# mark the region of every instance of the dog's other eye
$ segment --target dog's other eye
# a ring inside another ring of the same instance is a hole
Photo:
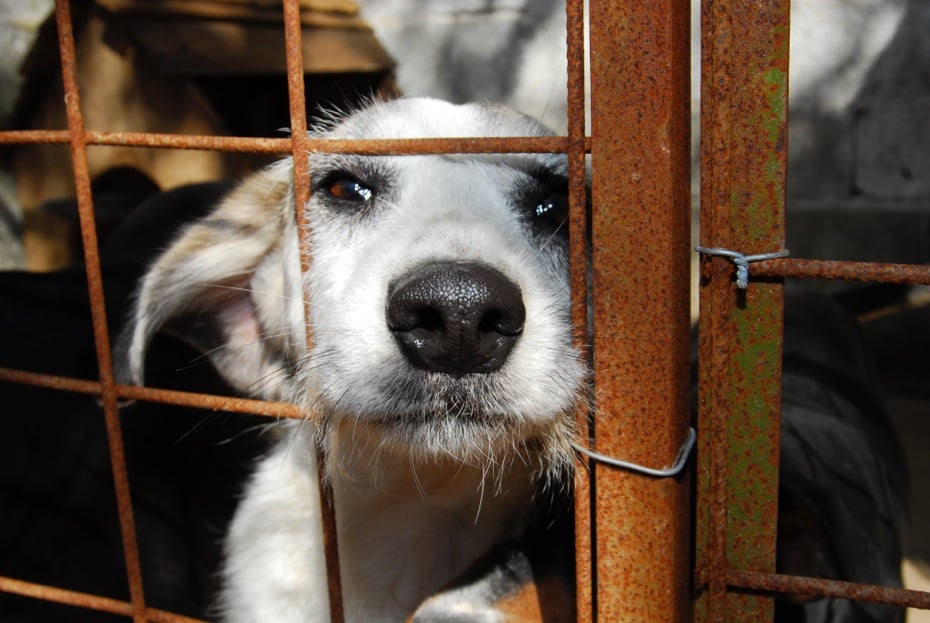
[[[336,177],[326,182],[323,186],[324,191],[332,197],[341,200],[362,203],[366,203],[371,201],[374,195],[374,190],[370,187],[357,180],[350,177]]]
[[[552,226],[559,227],[568,219],[568,197],[562,194],[551,194],[543,197],[536,202],[533,212],[535,217]]]

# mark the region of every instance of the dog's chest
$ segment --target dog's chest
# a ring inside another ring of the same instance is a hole
[[[375,488],[334,485],[347,620],[404,620],[424,599],[440,590],[496,544],[510,536],[515,526],[522,525],[531,499],[529,474],[510,474],[506,483],[484,482],[481,475],[465,469],[449,477],[424,476],[424,480],[397,481]]]

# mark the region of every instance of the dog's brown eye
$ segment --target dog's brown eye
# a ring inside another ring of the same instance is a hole
[[[351,178],[337,178],[327,183],[324,187],[326,192],[334,198],[347,201],[360,202],[369,202],[373,197],[374,193],[372,189],[364,184]]]
[[[568,219],[568,201],[566,196],[559,194],[552,194],[544,197],[537,202],[534,208],[534,214],[537,218],[541,219],[550,224],[557,227],[563,224]]]

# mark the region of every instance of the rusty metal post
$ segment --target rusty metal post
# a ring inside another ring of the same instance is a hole
[[[590,0],[592,116],[593,285],[594,293],[595,441],[598,452],[658,469],[672,465],[689,432],[689,105],[689,4],[678,0],[632,3]],[[596,619],[600,621],[684,621],[690,618],[688,474],[662,480],[596,464],[594,470]]]
[[[293,177],[297,229],[300,240],[300,258],[301,274],[307,274],[311,263],[310,231],[304,208],[310,200],[310,184],[309,143],[305,95],[302,36],[301,9],[298,0],[283,0],[283,10],[292,147]],[[321,512],[330,614],[330,623],[343,623],[344,613],[335,505],[329,488],[324,484],[323,477],[325,472],[323,448],[316,448],[319,482],[319,494],[323,507]],[[314,338],[309,320],[311,316],[309,298],[304,299],[304,314],[306,329],[306,350],[311,353]]]
[[[698,621],[767,621],[773,618],[772,597],[730,589],[728,569],[774,572],[777,510],[782,311],[782,280],[753,279],[746,290],[736,288],[733,266],[725,257],[703,257],[701,267],[699,430],[697,584],[702,590],[697,603]],[[702,7],[701,230],[702,246],[720,247],[750,254],[774,252],[783,249],[787,127],[789,0],[705,0]]]
[[[139,554],[117,399],[104,300],[103,284],[94,218],[90,178],[87,161],[87,145],[80,96],[70,2],[58,0],[54,4],[71,153],[92,320],[100,383],[100,400],[104,415],[127,579],[130,601],[129,613],[136,623],[145,623],[146,609]]]
[[[585,69],[586,65],[585,34],[585,13],[583,0],[566,0],[567,95],[569,199],[570,279],[572,300],[571,314],[574,331],[573,344],[587,357],[590,353],[588,306],[588,252],[589,230],[587,209],[586,167]],[[594,613],[592,507],[590,462],[582,462],[575,469],[574,495],[576,623],[591,623]],[[575,414],[576,434],[581,437],[580,443],[586,444],[590,426],[590,400],[583,400],[578,406]]]

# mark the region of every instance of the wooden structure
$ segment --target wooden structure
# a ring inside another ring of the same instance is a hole
[[[90,131],[209,135],[280,136],[289,125],[281,4],[267,0],[101,0],[75,6],[76,58],[86,126]],[[359,16],[355,3],[348,0],[301,0],[300,5],[307,98],[310,111],[330,103],[345,105],[346,97],[392,92],[392,61]],[[105,237],[108,221],[118,221],[145,193],[200,181],[233,178],[267,160],[268,156],[195,150],[94,146],[88,152],[90,173],[100,208],[97,216]],[[60,201],[76,195],[68,147],[60,144],[27,144],[14,147],[12,158],[19,201],[24,215],[23,242],[28,270],[49,270],[65,266],[80,257],[74,201]],[[54,23],[48,22],[23,67],[27,80],[17,107],[13,129],[66,128],[64,93],[60,81]]]

